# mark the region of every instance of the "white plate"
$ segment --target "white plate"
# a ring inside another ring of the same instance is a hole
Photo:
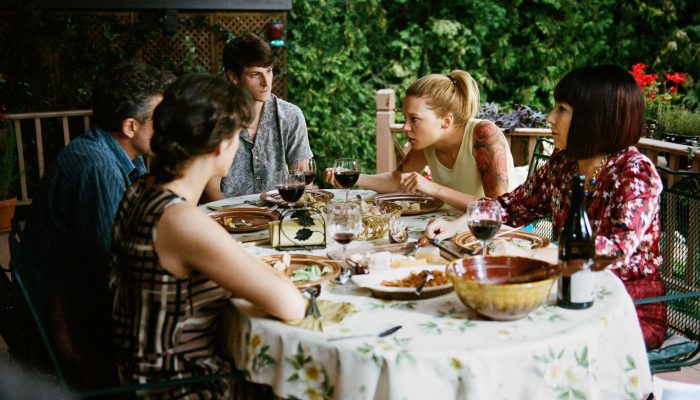
[[[419,272],[426,269],[431,270],[439,270],[444,271],[443,265],[426,264],[422,266],[416,266],[397,268],[393,268],[389,270],[373,272],[362,275],[353,275],[351,279],[357,286],[369,289],[374,297],[385,299],[396,300],[413,300],[424,299],[439,296],[448,293],[453,290],[452,283],[430,287],[426,286],[419,297],[415,293],[415,288],[411,288],[389,287],[381,285],[381,281],[402,279],[409,276],[411,272]]]

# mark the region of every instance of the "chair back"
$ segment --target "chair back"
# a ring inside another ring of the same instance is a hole
[[[47,292],[41,289],[46,281],[39,269],[32,265],[32,259],[23,248],[21,231],[17,222],[13,221],[11,233],[9,239],[11,258],[11,267],[13,280],[22,296],[26,308],[33,320],[41,343],[37,343],[34,345],[43,345],[49,360],[60,382],[65,383],[65,377],[47,334],[48,318],[46,307],[41,305],[47,304]],[[41,352],[41,349],[33,348],[37,352]],[[32,329],[28,325],[26,329]]]
[[[550,137],[546,137],[542,136],[537,138],[533,153],[530,162],[527,176],[528,178],[538,169],[547,163],[551,157],[553,149],[553,139]],[[554,234],[551,216],[537,220],[531,224],[533,232],[554,242],[558,240]]]
[[[535,171],[548,162],[550,158],[554,148],[554,143],[552,137],[546,137],[542,136],[537,138],[536,142],[531,159],[529,165],[527,177],[529,178]]]
[[[668,313],[669,328],[676,332],[685,336],[692,340],[700,340],[700,173],[690,171],[678,172],[662,167],[656,167],[662,171],[682,179],[669,188],[664,188],[661,197],[660,215],[662,232],[661,249],[663,260],[661,270],[661,274],[666,286],[667,296],[683,295],[692,297],[678,300],[669,304]]]

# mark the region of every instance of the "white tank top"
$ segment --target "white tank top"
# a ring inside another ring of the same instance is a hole
[[[473,155],[473,131],[476,125],[485,120],[472,118],[467,123],[462,141],[457,158],[452,168],[445,167],[438,159],[435,153],[435,146],[426,147],[423,152],[431,171],[433,182],[437,183],[443,186],[449,187],[460,192],[481,197],[485,196],[480,173],[477,167],[476,161]],[[516,186],[516,182],[514,166],[512,155],[509,148],[506,147],[507,168],[508,178],[508,191],[513,190]],[[499,134],[504,143],[507,143],[504,134],[499,130]]]

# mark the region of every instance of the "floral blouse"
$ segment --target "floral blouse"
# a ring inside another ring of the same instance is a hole
[[[600,173],[594,189],[586,199],[586,208],[596,239],[596,254],[609,256],[623,254],[625,259],[610,267],[623,281],[633,281],[643,279],[660,279],[659,272],[661,258],[659,246],[660,236],[659,205],[662,183],[653,163],[633,145],[610,156]],[[536,171],[527,181],[510,193],[502,195],[498,199],[503,209],[503,220],[510,225],[518,226],[530,223],[540,218],[552,216],[555,236],[561,232],[568,212],[569,200],[567,185],[570,176],[577,171],[576,161],[567,158],[565,150],[553,153],[549,162]]]

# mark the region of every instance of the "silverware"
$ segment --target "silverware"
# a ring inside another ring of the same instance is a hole
[[[419,249],[419,248],[424,246],[428,244],[430,240],[425,236],[420,237],[417,241],[413,243],[413,246],[409,247],[409,249],[403,253],[404,256],[408,256],[409,254],[413,253]]]
[[[445,246],[440,244],[440,243],[439,239],[434,239],[429,243],[432,245],[438,248],[443,252],[444,252],[454,259],[458,259],[463,257],[461,255],[449,249]]]
[[[424,287],[427,282],[434,279],[435,277],[433,273],[431,271],[427,270],[423,270],[418,274],[423,276],[422,279],[416,288],[415,291],[416,296],[420,296]]]
[[[313,316],[313,318],[317,320],[321,320],[322,318],[321,314],[316,301],[317,297],[321,288],[313,286],[311,287],[306,287],[305,292],[309,295],[310,301],[310,305],[307,309],[305,317],[306,318]]]
[[[398,325],[382,331],[377,334],[360,334],[340,336],[330,337],[326,341],[334,341],[347,339],[351,339],[369,337],[373,337],[375,336],[381,338],[386,337],[392,334],[402,328],[402,325]]]

